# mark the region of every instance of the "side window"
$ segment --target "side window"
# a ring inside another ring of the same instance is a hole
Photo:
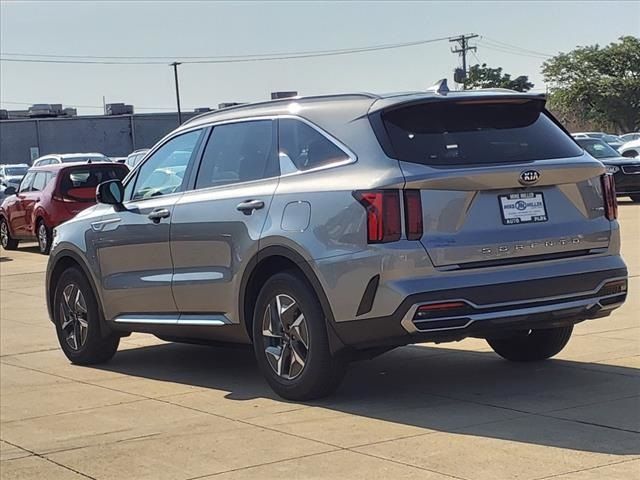
[[[259,120],[215,126],[207,142],[196,180],[196,189],[204,188],[273,177],[278,175],[278,168],[276,155],[273,120]]]
[[[184,189],[187,168],[194,156],[202,130],[197,130],[174,137],[157,150],[141,167],[136,177],[131,200],[137,200],[174,193]]]
[[[279,151],[289,156],[297,169],[303,171],[329,164],[346,160],[350,157],[337,146],[323,135],[312,127],[301,121],[293,119],[281,119],[279,122]]]
[[[47,182],[47,172],[37,172],[34,178],[33,183],[31,190],[32,191],[40,191],[44,190],[45,187]]]
[[[33,172],[28,172],[23,179],[20,184],[19,191],[19,193],[26,192],[30,191],[31,184],[35,175]]]

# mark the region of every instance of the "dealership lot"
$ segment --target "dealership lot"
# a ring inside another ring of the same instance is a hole
[[[71,366],[58,348],[53,327],[47,317],[44,295],[45,257],[37,253],[36,245],[0,253],[1,413],[0,471],[2,478],[190,479],[197,478],[342,478],[499,479],[503,478],[576,480],[640,478],[640,247],[640,207],[622,199],[620,207],[623,252],[630,276],[628,303],[608,318],[579,324],[569,345],[554,361],[519,366],[502,360],[480,339],[441,346],[419,345],[397,349],[376,359],[352,365],[340,391],[331,398],[309,404],[285,402],[274,395],[257,370],[251,350],[170,344],[137,333],[123,340],[119,352],[110,364],[92,368]]]

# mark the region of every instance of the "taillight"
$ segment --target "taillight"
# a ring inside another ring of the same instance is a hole
[[[357,191],[352,195],[366,208],[367,222],[367,237],[368,243],[383,243],[397,241],[401,238],[400,202],[398,190],[375,190],[373,191]]]
[[[404,190],[404,211],[406,235],[408,240],[419,240],[423,234],[423,220],[421,198],[420,190]]]
[[[608,220],[613,220],[617,219],[617,203],[615,185],[613,175],[609,174],[606,174],[601,177],[602,181],[603,195],[605,211],[605,215]]]

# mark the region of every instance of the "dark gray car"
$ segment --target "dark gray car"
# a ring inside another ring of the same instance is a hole
[[[546,110],[541,96],[503,91],[450,92],[443,87],[432,91],[392,95],[352,94],[280,100],[231,108],[194,118],[160,141],[122,183],[114,181],[99,185],[99,204],[56,229],[47,274],[49,311],[64,352],[73,363],[86,364],[108,361],[116,352],[120,337],[133,332],[148,332],[168,341],[252,343],[260,368],[275,392],[289,399],[311,399],[334,391],[350,359],[413,343],[455,341],[468,337],[486,338],[497,354],[514,361],[542,360],[557,354],[568,342],[574,323],[607,316],[626,299],[627,270],[619,252],[619,230],[611,177],[600,162],[585,153]]]

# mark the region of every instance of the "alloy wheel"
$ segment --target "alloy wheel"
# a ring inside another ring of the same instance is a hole
[[[48,244],[48,238],[46,226],[45,227],[44,223],[40,223],[38,227],[38,233],[37,231],[39,247],[41,252],[46,252],[46,251]]]
[[[87,308],[84,296],[76,283],[70,283],[63,290],[60,302],[61,323],[61,327],[65,341],[70,348],[74,350],[80,350],[86,341],[88,330]]]
[[[0,242],[3,248],[5,248],[8,244],[9,236],[8,229],[7,225],[5,221],[1,221],[3,222],[0,222]]]
[[[268,362],[274,372],[283,379],[292,380],[298,377],[304,369],[309,352],[309,332],[304,314],[296,301],[287,294],[278,294],[270,301],[265,310],[262,322],[262,333],[266,356]]]

